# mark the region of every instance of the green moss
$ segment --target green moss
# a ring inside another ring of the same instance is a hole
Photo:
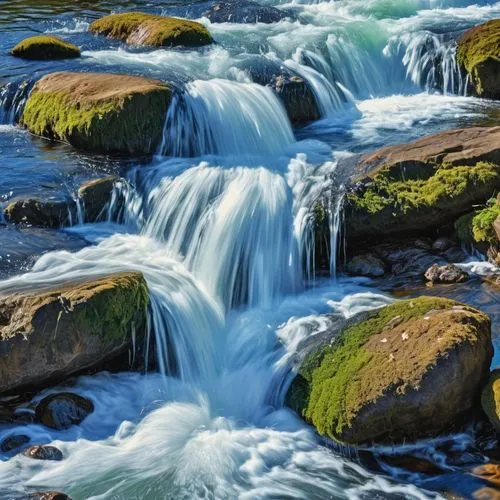
[[[457,303],[447,299],[432,297],[421,297],[417,299],[400,301],[371,313],[367,319],[346,328],[339,335],[331,345],[327,345],[307,356],[300,369],[299,375],[289,391],[288,404],[300,412],[303,417],[314,425],[320,434],[336,439],[341,435],[345,427],[349,427],[353,417],[362,405],[366,403],[366,388],[363,384],[363,380],[357,376],[372,358],[372,354],[363,347],[370,337],[379,333],[396,317],[401,324],[413,318],[422,317],[431,310],[448,309]]]
[[[176,18],[151,15],[139,12],[131,12],[119,14],[113,14],[97,20],[90,25],[89,31],[124,41],[130,44],[158,46],[198,46],[212,43],[213,39],[206,27],[197,22]]]
[[[492,370],[487,386],[482,390],[481,401],[482,407],[487,416],[497,432],[500,432],[500,369]]]
[[[472,244],[474,241],[472,230],[472,220],[474,216],[474,213],[470,213],[462,216],[456,221],[454,225],[456,234],[459,241],[468,244]]]
[[[27,59],[42,60],[49,60],[80,57],[80,51],[78,47],[55,36],[47,35],[30,37],[20,42],[11,50],[11,54],[15,56]]]
[[[500,216],[500,205],[494,205],[475,213],[472,219],[472,231],[475,242],[482,242],[493,243],[497,241],[497,237],[493,228],[493,224],[498,216]]]

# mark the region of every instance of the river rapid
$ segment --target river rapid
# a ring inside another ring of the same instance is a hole
[[[111,205],[107,222],[87,225],[82,218],[65,230],[27,230],[0,227],[0,291],[12,291],[126,270],[142,271],[151,294],[150,321],[158,355],[158,373],[104,373],[72,380],[65,387],[92,399],[96,410],[79,426],[58,432],[33,423],[22,428],[36,443],[54,443],[66,456],[62,462],[31,461],[25,457],[0,456],[0,498],[22,498],[27,491],[58,489],[77,499],[287,499],[439,499],[447,490],[470,496],[474,482],[448,459],[446,452],[467,453],[472,449],[473,431],[388,450],[365,450],[336,449],[323,441],[283,403],[291,375],[289,361],[302,338],[322,332],[330,325],[322,314],[333,311],[346,317],[392,302],[395,298],[364,278],[349,278],[336,273],[342,191],[340,184],[329,214],[332,233],[331,278],[317,276],[316,270],[302,265],[313,251],[309,208],[319,192],[333,182],[339,158],[390,144],[406,142],[441,129],[499,121],[500,104],[465,95],[465,82],[455,61],[455,39],[460,32],[489,19],[500,17],[500,3],[462,0],[354,0],[330,2],[265,0],[260,2],[291,10],[297,19],[268,24],[215,24],[202,17],[206,3],[176,0],[127,2],[127,9],[194,18],[208,26],[217,44],[200,50],[139,50],[87,33],[88,23],[109,12],[123,10],[122,2],[109,0],[72,2],[12,0],[0,4],[0,198],[3,204],[16,196],[30,194],[55,199],[73,197],[82,180],[116,172],[124,178],[114,193],[126,202],[119,214]],[[45,73],[64,69],[145,75],[176,83],[176,101],[166,119],[163,143],[153,158],[124,158],[85,154],[62,144],[49,144],[14,126],[32,83]],[[262,57],[281,62],[310,82],[322,117],[306,127],[293,129],[284,109],[271,90],[253,83],[243,63]],[[82,59],[48,63],[23,61],[5,54],[20,40],[35,33],[56,33],[82,48]],[[389,466],[376,457],[409,453],[439,463],[446,472],[437,478]],[[12,433],[13,427],[2,425],[0,439]],[[483,305],[485,309],[498,310],[498,301]],[[463,288],[457,287],[455,295],[463,300]],[[54,388],[34,396],[37,401]],[[171,350],[177,362],[173,371]]]

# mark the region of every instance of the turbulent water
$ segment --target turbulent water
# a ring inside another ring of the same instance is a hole
[[[244,499],[437,498],[444,485],[419,475],[369,473],[355,455],[329,448],[283,402],[291,374],[290,360],[301,339],[329,328],[324,312],[347,316],[389,303],[392,299],[368,286],[369,282],[336,276],[343,187],[335,174],[338,158],[386,144],[403,142],[440,129],[491,121],[500,111],[498,104],[466,96],[464,77],[455,63],[455,38],[462,30],[500,15],[500,2],[472,4],[466,0],[354,0],[330,2],[296,1],[287,4],[269,0],[264,3],[290,9],[297,18],[272,24],[213,24],[202,17],[218,44],[195,51],[166,50],[138,51],[86,33],[89,22],[111,9],[121,10],[121,2],[83,2],[63,8],[58,1],[46,12],[22,0],[0,6],[0,48],[3,52],[32,31],[59,33],[83,48],[82,60],[45,65],[2,56],[0,102],[1,195],[4,202],[19,194],[32,193],[52,197],[73,197],[80,180],[112,171],[123,173],[104,223],[78,225],[62,234],[90,244],[79,251],[67,244],[19,267],[28,271],[0,282],[0,292],[28,289],[125,270],[139,270],[145,275],[151,295],[150,324],[157,345],[159,374],[103,374],[78,379],[70,390],[92,398],[96,410],[80,426],[57,432],[34,424],[21,428],[37,443],[54,443],[67,457],[57,464],[4,455],[0,464],[0,497],[13,499],[27,490],[58,489],[77,499],[239,498]],[[124,161],[74,152],[64,146],[47,146],[14,127],[34,79],[54,69],[114,71],[152,76],[176,83],[176,93],[165,122],[162,144],[152,160]],[[294,131],[280,102],[270,89],[254,84],[244,65],[258,57],[281,64],[307,80],[318,103],[321,120]],[[330,257],[331,279],[319,279],[314,270],[311,208],[325,186],[337,189],[329,211],[333,252]],[[200,18],[204,3],[164,2],[135,2],[135,6],[152,12]],[[456,449],[465,449],[469,435],[453,437]],[[439,442],[418,445],[438,455]],[[13,427],[0,427],[0,440],[13,432]],[[43,253],[49,246],[41,243],[34,253]]]

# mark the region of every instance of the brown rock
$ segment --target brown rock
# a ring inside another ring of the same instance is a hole
[[[95,222],[99,218],[110,201],[115,182],[119,179],[115,175],[102,178],[94,179],[88,181],[81,185],[78,191],[78,195],[83,204],[84,213],[86,222]]]
[[[458,283],[463,282],[469,279],[469,274],[461,269],[457,266],[453,264],[449,264],[441,266],[434,264],[425,272],[424,276],[426,280],[432,283]]]
[[[41,400],[37,406],[35,413],[35,420],[51,428],[59,430],[68,428],[73,425],[77,425],[83,421],[88,415],[94,411],[94,406],[91,400],[73,393],[56,393],[48,396]]]
[[[8,204],[4,212],[7,219],[11,222],[19,224],[24,224],[33,226],[57,228],[68,225],[71,219],[75,217],[76,212],[74,201],[50,200],[41,200],[33,198],[15,200]]]
[[[63,493],[55,491],[50,491],[46,492],[37,492],[30,495],[29,498],[32,500],[71,500],[71,498],[67,495]]]
[[[63,455],[61,451],[57,448],[53,446],[45,445],[37,445],[29,448],[25,450],[23,454],[28,457],[39,460],[60,461],[63,459]]]

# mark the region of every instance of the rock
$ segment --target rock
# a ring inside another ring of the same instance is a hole
[[[60,140],[82,149],[94,151],[140,154],[148,154],[154,152],[161,139],[167,109],[170,103],[171,91],[169,86],[161,82],[141,77],[111,74],[58,72],[47,75],[36,83],[26,104],[20,123],[34,134],[53,140]]]
[[[477,127],[437,133],[409,144],[388,147],[362,157],[355,167],[355,176],[353,180],[358,179],[358,188],[347,194],[346,219],[346,231],[348,240],[385,239],[389,236],[433,232],[438,228],[451,224],[462,214],[470,210],[473,205],[484,203],[500,185],[500,127]]]
[[[489,381],[482,391],[481,400],[482,407],[489,420],[495,428],[497,433],[500,433],[500,369],[495,369],[490,375]]]
[[[41,400],[36,408],[35,415],[35,421],[43,424],[48,427],[59,430],[65,429],[81,423],[88,415],[94,411],[94,406],[91,400],[72,393],[56,393],[48,396]]]
[[[120,40],[131,45],[140,45],[160,47],[185,46],[201,46],[213,43],[213,39],[208,30],[201,24],[197,22],[178,18],[159,16],[138,12],[129,12],[117,14],[111,14],[95,21],[89,26],[89,32],[105,35],[109,38]]]
[[[320,112],[313,92],[307,81],[277,61],[264,57],[257,57],[245,62],[238,67],[248,73],[254,82],[264,86],[269,86],[281,100],[292,123],[297,125],[316,120],[320,118]]]
[[[73,200],[42,200],[33,198],[15,200],[9,203],[4,212],[6,219],[11,222],[18,224],[23,224],[40,227],[58,228],[69,225],[70,221],[75,219],[76,215],[76,206]]]
[[[443,474],[444,470],[440,468],[435,464],[425,459],[410,455],[387,455],[380,458],[390,466],[421,474],[434,475],[432,476]]]
[[[297,350],[297,375],[287,392],[287,404],[293,408],[322,435],[344,443],[353,444],[412,440],[443,432],[450,432],[451,427],[462,415],[473,407],[488,373],[493,352],[489,317],[472,308],[447,299],[434,297],[420,297],[415,299],[405,300],[355,317],[341,328],[334,326],[323,333],[306,339]]]
[[[291,16],[290,12],[287,12],[274,7],[261,5],[257,2],[245,0],[232,0],[228,1],[217,1],[202,15],[207,18],[212,22],[217,23],[274,23]]]
[[[474,492],[473,495],[474,500],[500,500],[500,493],[497,489],[488,487],[484,487]]]
[[[115,183],[119,178],[115,176],[109,176],[103,178],[93,179],[82,184],[78,191],[78,196],[83,204],[84,214],[86,222],[95,222],[99,218],[111,201],[111,197]]]
[[[56,36],[50,35],[42,35],[27,38],[17,44],[11,51],[12,56],[33,60],[49,60],[74,58],[80,57],[80,51],[78,47]]]
[[[488,482],[500,487],[500,464],[488,463],[483,465],[475,467],[472,472],[473,475],[481,479],[488,481]]]
[[[347,263],[347,271],[349,274],[373,277],[379,277],[384,275],[386,266],[384,262],[373,254],[364,254],[355,256]]]
[[[147,286],[141,273],[123,272],[79,283],[65,284],[58,287],[37,291],[32,288],[0,296],[0,393],[14,390],[18,393],[26,387],[39,387],[65,379],[70,375],[86,369],[101,367],[104,363],[127,354],[132,347],[132,331],[135,331],[136,344],[139,348],[138,357],[145,338],[148,297]]]
[[[449,249],[455,245],[455,242],[449,238],[445,237],[439,237],[433,242],[432,247],[433,250],[441,252],[444,252]]]
[[[60,492],[54,491],[50,491],[46,492],[37,492],[30,495],[29,498],[32,500],[71,500],[71,498],[65,494]]]
[[[457,45],[457,61],[461,68],[468,74],[470,90],[477,96],[487,98],[500,99],[500,19],[495,19],[466,31],[459,39]]]
[[[30,442],[30,438],[28,436],[20,434],[15,434],[8,437],[4,439],[0,445],[0,449],[5,453],[7,453],[11,451],[19,448]]]
[[[63,460],[63,455],[61,451],[57,448],[53,446],[43,445],[37,445],[28,448],[23,454],[28,457],[39,460],[59,461]]]
[[[432,283],[460,283],[465,281],[469,279],[469,274],[461,269],[457,266],[453,264],[449,264],[442,266],[437,265],[439,264],[434,264],[425,272],[424,276],[426,280]]]

